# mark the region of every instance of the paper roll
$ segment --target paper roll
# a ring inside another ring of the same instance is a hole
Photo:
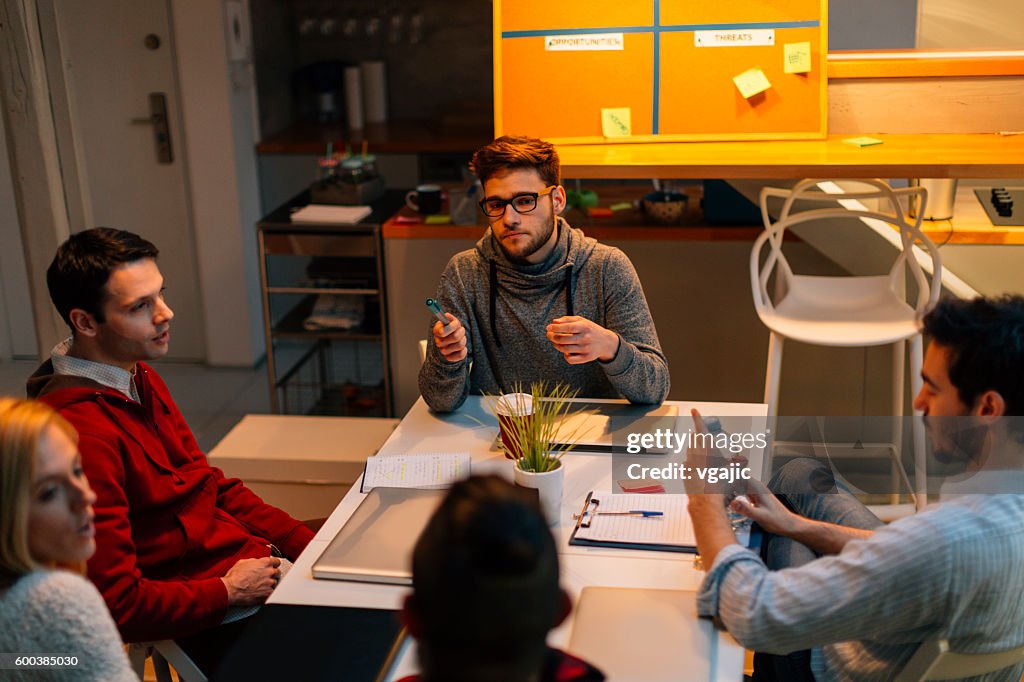
[[[362,77],[364,85],[364,93],[365,97],[364,106],[365,118],[367,122],[383,122],[387,120],[387,89],[385,69],[385,63],[380,61],[361,62]]]
[[[361,70],[358,66],[345,67],[344,73],[346,104],[348,123],[349,129],[362,129],[364,124],[363,111],[363,96]]]

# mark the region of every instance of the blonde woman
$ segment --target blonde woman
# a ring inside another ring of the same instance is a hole
[[[82,471],[75,430],[49,407],[34,401],[0,398],[0,652],[13,655],[2,675],[5,680],[92,680],[136,682],[115,626],[105,604],[95,587],[82,576],[85,563],[95,550],[92,504],[96,499]]]

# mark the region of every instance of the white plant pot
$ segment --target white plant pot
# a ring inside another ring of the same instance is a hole
[[[524,487],[537,489],[542,510],[549,526],[554,526],[559,523],[561,512],[561,503],[564,484],[564,466],[561,462],[556,470],[540,473],[529,472],[521,470],[518,465],[514,463],[514,480],[517,485]]]

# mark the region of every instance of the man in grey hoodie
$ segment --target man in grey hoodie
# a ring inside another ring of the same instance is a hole
[[[436,298],[446,313],[448,324],[436,322],[419,377],[420,392],[431,409],[443,412],[456,410],[470,393],[505,393],[539,380],[564,382],[585,397],[624,397],[635,403],[659,403],[668,396],[669,372],[639,279],[628,257],[616,248],[599,243],[557,216],[566,205],[565,190],[560,184],[558,155],[552,144],[534,138],[502,137],[475,152],[471,166],[485,188],[481,206],[491,224],[475,248],[453,255],[442,275]]]

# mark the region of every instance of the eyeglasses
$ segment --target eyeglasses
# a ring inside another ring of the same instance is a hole
[[[558,186],[549,186],[539,192],[528,192],[518,194],[508,200],[497,198],[489,198],[481,200],[479,204],[484,214],[490,217],[503,217],[507,206],[511,205],[517,213],[522,214],[531,212],[536,208],[539,197],[550,194]]]

